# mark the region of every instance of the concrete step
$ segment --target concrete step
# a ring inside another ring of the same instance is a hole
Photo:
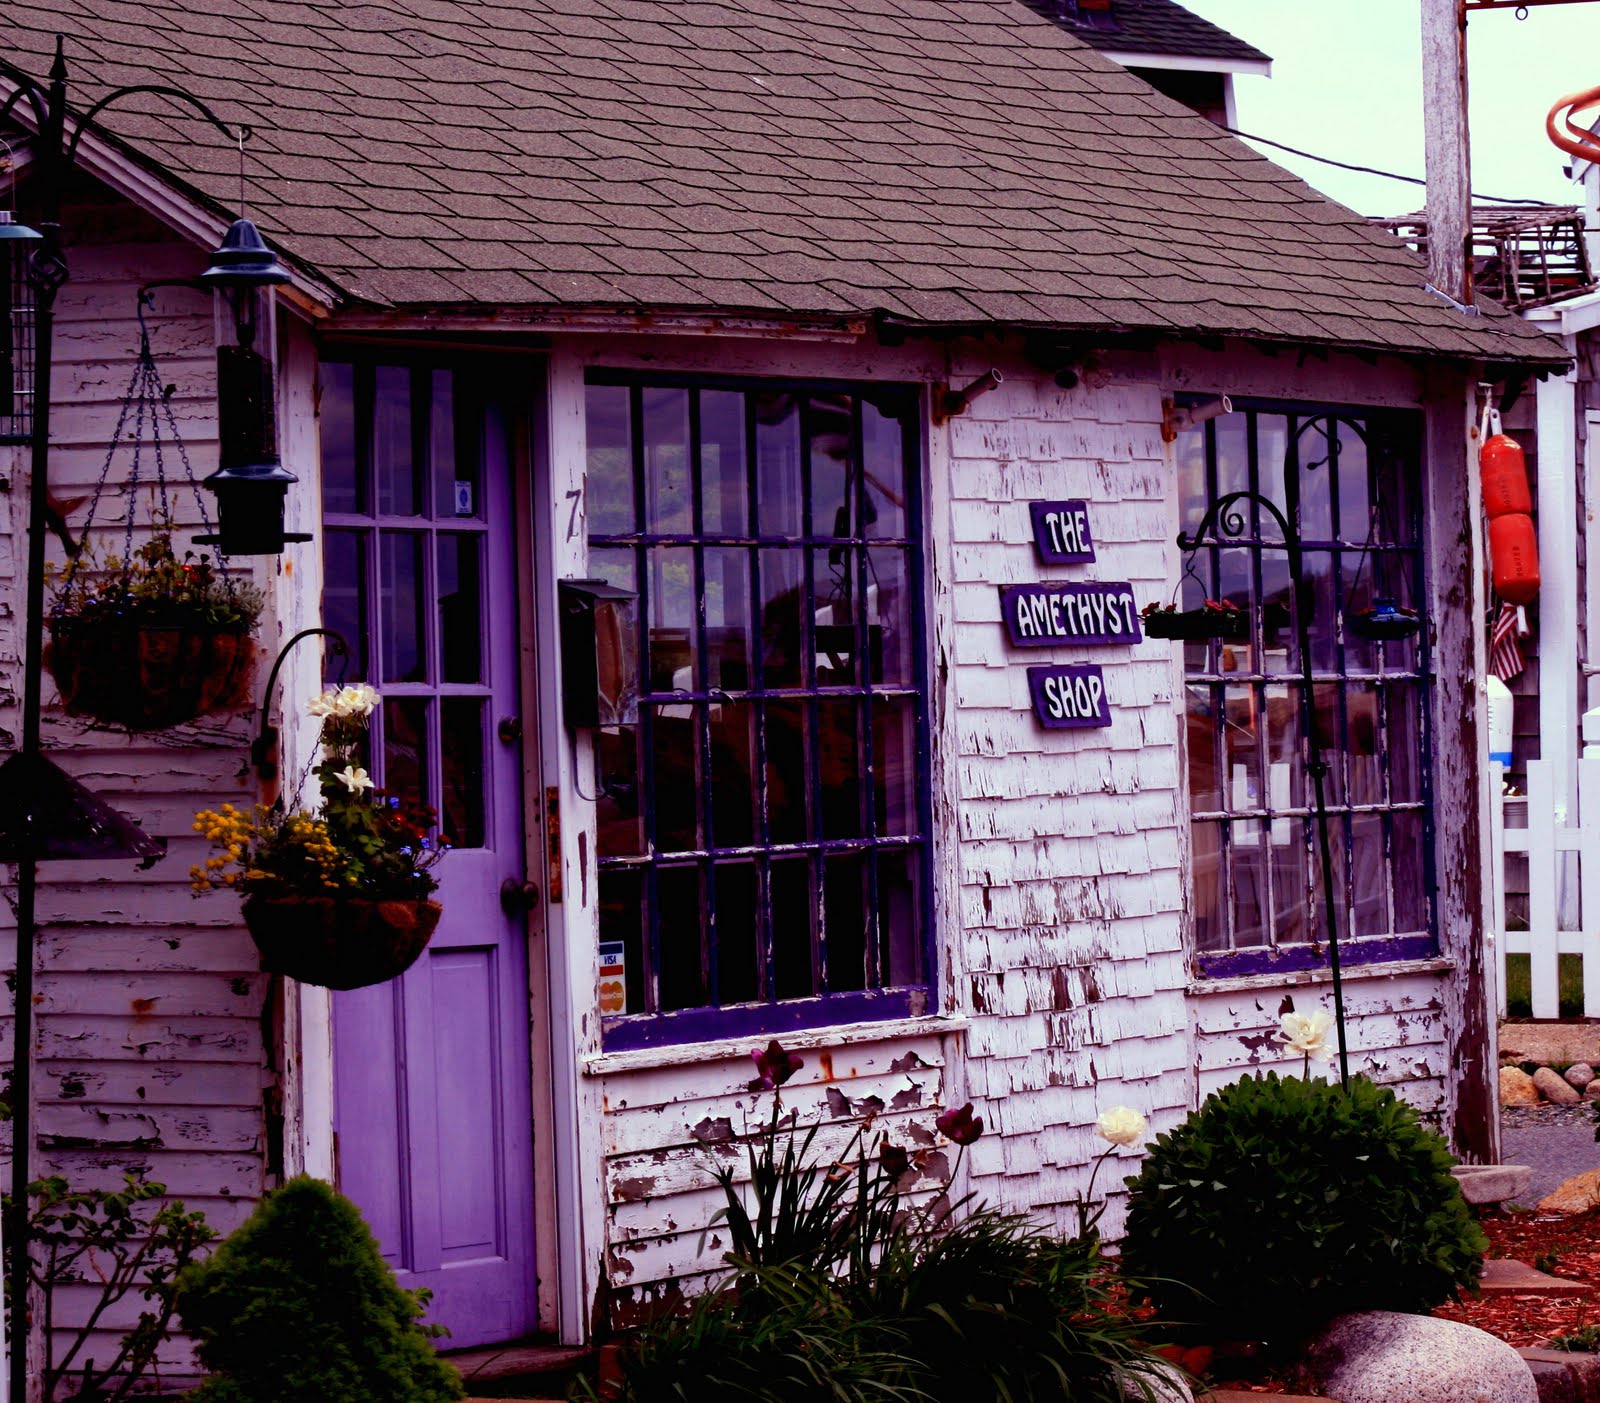
[[[1593,1288],[1585,1283],[1553,1277],[1517,1260],[1492,1258],[1485,1261],[1479,1289],[1484,1297],[1521,1295],[1556,1298],[1584,1296],[1592,1293]]]
[[[481,1403],[485,1400],[526,1399],[565,1399],[570,1382],[580,1373],[592,1367],[596,1352],[591,1348],[562,1346],[530,1339],[482,1349],[443,1352],[445,1357],[461,1374],[471,1403]]]

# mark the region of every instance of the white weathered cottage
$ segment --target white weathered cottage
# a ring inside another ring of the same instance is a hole
[[[249,126],[246,204],[297,276],[281,295],[280,437],[301,544],[255,565],[272,599],[264,659],[304,627],[339,629],[384,697],[374,769],[437,805],[458,848],[443,866],[445,919],[425,959],[395,984],[343,995],[266,978],[229,897],[190,895],[194,809],[273,793],[250,763],[250,712],[131,738],[52,715],[47,740],[64,765],[171,845],[154,868],[49,865],[38,976],[38,1160],[80,1180],[140,1167],[228,1227],[283,1173],[309,1169],[357,1199],[407,1283],[429,1286],[458,1346],[547,1332],[572,1342],[715,1262],[710,1166],[751,1113],[749,1049],[776,1035],[804,1056],[799,1104],[833,1120],[874,1105],[894,1137],[932,1146],[936,1110],[971,1100],[989,1128],[965,1162],[972,1191],[1070,1226],[1101,1108],[1128,1103],[1165,1128],[1230,1077],[1280,1064],[1279,1011],[1331,1006],[1304,746],[1309,726],[1325,748],[1352,1069],[1400,1088],[1475,1157],[1495,1151],[1483,961],[1482,547],[1466,429],[1484,366],[1560,367],[1562,348],[1492,306],[1468,314],[1428,293],[1415,256],[1015,0],[526,1],[514,6],[273,4],[244,23],[187,0],[152,7],[16,0],[0,16],[0,86],[43,75],[59,28],[86,108],[107,84],[177,82]],[[97,477],[136,343],[135,290],[196,272],[238,206],[238,154],[156,96],[109,112],[80,149],[56,362],[51,492],[67,520]],[[198,469],[214,461],[212,316],[198,293],[163,287],[148,322]],[[1298,521],[1311,591],[1312,695],[1302,686],[1285,558],[1266,513],[1245,512],[1236,541],[1185,557],[1175,543],[1220,495],[1248,488]],[[1142,607],[1211,597],[1243,611],[1233,638],[1185,645],[1143,636]],[[634,595],[633,621],[561,640],[562,582],[601,579]],[[300,773],[312,738],[295,713],[325,674],[310,642],[283,669],[284,775]],[[3,496],[5,719],[14,715],[21,523]],[[1378,594],[1423,614],[1421,639],[1377,646],[1346,626]],[[633,686],[585,696],[575,663],[633,644]],[[25,130],[16,207],[30,209]]]

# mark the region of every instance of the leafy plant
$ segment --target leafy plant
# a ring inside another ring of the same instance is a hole
[[[437,816],[431,806],[378,791],[361,761],[369,718],[382,699],[373,687],[360,684],[326,691],[311,699],[310,711],[322,720],[323,759],[312,769],[322,797],[319,812],[257,805],[248,816],[231,805],[197,813],[193,826],[218,852],[190,871],[196,893],[223,887],[266,898],[352,896],[378,900],[423,900],[438,886],[431,870],[449,848],[448,840],[430,836]]]
[[[166,1201],[164,1184],[144,1182],[142,1175],[126,1174],[119,1190],[72,1190],[64,1178],[52,1175],[29,1185],[30,1278],[42,1311],[43,1351],[42,1373],[44,1398],[122,1400],[153,1369],[158,1349],[171,1334],[175,1278],[217,1234],[206,1222],[204,1212],[188,1210],[180,1200]],[[108,1359],[85,1354],[108,1313],[133,1293],[149,1304]],[[99,1295],[77,1326],[60,1327],[55,1305],[58,1288],[78,1285],[99,1286]]]
[[[74,557],[61,571],[50,614],[56,626],[83,629],[114,623],[160,626],[197,625],[248,632],[254,627],[263,606],[263,593],[253,583],[216,570],[209,555],[187,552],[180,558],[173,547],[173,524],[160,521],[150,539],[126,556],[107,554],[97,574],[87,555]]]
[[[713,1222],[727,1229],[729,1274],[677,1315],[658,1321],[627,1343],[620,1356],[623,1403],[750,1399],[775,1403],[826,1398],[852,1403],[889,1399],[968,1403],[971,1399],[1105,1401],[1157,1396],[1162,1364],[1140,1347],[1093,1228],[1068,1241],[1045,1233],[1020,1216],[962,1200],[914,1194],[920,1171],[944,1170],[943,1150],[895,1146],[868,1115],[859,1118],[842,1153],[825,1159],[816,1149],[819,1128],[783,1111],[780,1089],[801,1063],[774,1042],[755,1056],[758,1075],[750,1090],[777,1092],[763,1125],[746,1140],[747,1191],[726,1166],[715,1172],[726,1201]],[[982,1135],[983,1124],[968,1105],[943,1112],[936,1126],[959,1155]],[[1108,1122],[1113,1150],[1143,1128],[1142,1118],[1128,1111]]]
[[[1573,1331],[1552,1337],[1547,1344],[1549,1348],[1566,1351],[1591,1353],[1600,1352],[1600,1324],[1586,1324]]]
[[[302,1175],[270,1194],[207,1262],[188,1268],[179,1281],[177,1306],[185,1329],[196,1339],[199,1358],[212,1375],[190,1398],[193,1403],[275,1403],[287,1399],[339,1400],[343,1403],[443,1403],[463,1397],[460,1377],[431,1348],[428,1331],[417,1322],[426,1307],[426,1293],[399,1288],[355,1206],[320,1181]]]
[[[1420,1312],[1476,1286],[1488,1242],[1461,1197],[1444,1142],[1421,1126],[1415,1111],[1389,1091],[1357,1077],[1346,1088],[1318,1080],[1282,1079],[1271,1073],[1242,1080],[1214,1094],[1175,1131],[1156,1139],[1139,1175],[1128,1180],[1131,1201],[1122,1261],[1163,1315],[1272,1340],[1287,1340],[1341,1311],[1379,1309]]]

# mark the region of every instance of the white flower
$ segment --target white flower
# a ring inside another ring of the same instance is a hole
[[[1113,1145],[1127,1147],[1137,1144],[1146,1136],[1147,1122],[1143,1115],[1130,1107],[1118,1106],[1102,1112],[1097,1118],[1096,1133]]]
[[[1280,1032],[1275,1036],[1289,1051],[1305,1057],[1331,1061],[1334,1053],[1327,1037],[1334,1021],[1325,1010],[1319,1008],[1308,1014],[1290,1012],[1283,1014],[1280,1020]]]
[[[342,688],[331,698],[332,714],[339,718],[368,717],[380,702],[379,692],[368,684],[362,683]]]
[[[363,791],[374,787],[374,782],[369,776],[365,768],[349,765],[333,777],[345,785],[347,791],[353,795],[358,795]]]
[[[314,695],[308,700],[307,710],[310,716],[317,718],[325,718],[334,714],[334,693],[325,691]]]

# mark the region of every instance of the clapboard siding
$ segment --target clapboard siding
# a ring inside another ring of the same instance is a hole
[[[69,772],[170,845],[167,858],[142,871],[133,862],[47,863],[41,871],[36,1019],[36,1173],[61,1173],[75,1187],[115,1187],[126,1172],[145,1172],[227,1231],[238,1224],[267,1183],[264,1093],[271,1081],[261,1019],[268,988],[231,896],[194,897],[187,871],[206,849],[191,827],[195,809],[220,802],[253,803],[256,789],[246,763],[249,716],[216,717],[162,734],[129,738],[60,714],[47,677],[45,743]],[[53,381],[51,490],[75,537],[81,530],[131,373],[138,344],[136,289],[148,279],[195,276],[205,256],[127,210],[121,224],[134,235],[104,241],[115,224],[101,208],[87,221],[70,212],[66,223],[72,275],[59,296]],[[197,478],[215,468],[213,332],[209,299],[191,290],[161,289],[147,318],[153,348]],[[26,465],[12,459],[16,494],[0,498],[0,676],[0,724],[10,745],[17,729],[17,623],[24,610],[18,568],[25,551]],[[128,454],[116,452],[89,549],[97,556],[123,549]],[[174,519],[186,528],[201,519],[170,438],[163,449]],[[11,994],[0,989],[0,1045],[11,1048]],[[61,1292],[56,1308],[70,1321],[91,1292]],[[14,925],[6,909],[1,962],[15,968]],[[138,507],[135,544],[149,521],[153,492]],[[180,1339],[169,1352],[169,1365],[184,1369],[188,1351]],[[52,536],[49,556],[60,565],[63,548]],[[88,1351],[109,1354],[110,1335]]]

